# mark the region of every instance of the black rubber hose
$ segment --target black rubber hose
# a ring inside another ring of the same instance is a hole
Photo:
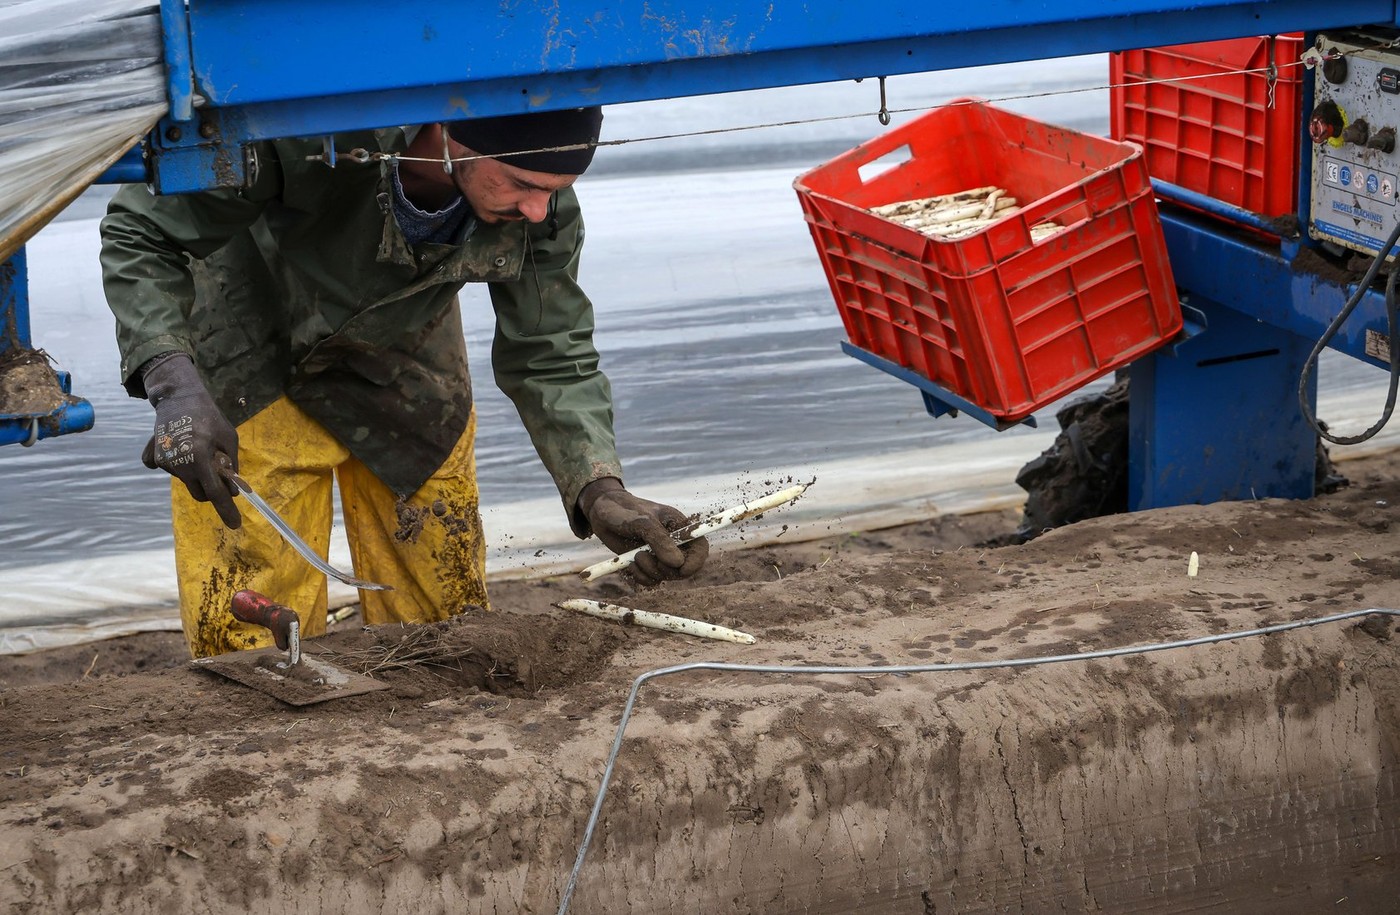
[[[1397,282],[1400,278],[1400,264],[1390,272],[1385,287],[1385,301],[1387,318],[1390,362],[1390,373],[1387,399],[1380,419],[1366,431],[1354,436],[1334,436],[1322,427],[1308,403],[1307,388],[1312,369],[1321,353],[1365,295],[1389,253],[1400,240],[1400,223],[1398,223],[1378,253],[1355,291],[1315,344],[1300,374],[1298,396],[1301,411],[1310,426],[1325,440],[1340,445],[1358,444],[1371,438],[1385,426],[1392,414],[1400,385],[1400,317],[1397,313]]]

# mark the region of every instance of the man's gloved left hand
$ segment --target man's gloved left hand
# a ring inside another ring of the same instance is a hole
[[[678,509],[638,497],[627,491],[619,479],[608,477],[590,482],[580,493],[578,504],[593,531],[608,548],[620,554],[645,545],[651,552],[638,554],[629,572],[642,584],[654,584],[662,580],[690,577],[700,570],[708,557],[708,540],[699,538],[677,546],[670,533],[684,527],[689,519]]]

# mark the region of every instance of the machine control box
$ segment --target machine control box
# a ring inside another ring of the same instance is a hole
[[[1318,34],[1315,46],[1315,94],[1313,110],[1307,114],[1307,129],[1313,143],[1311,182],[1310,236],[1372,255],[1380,249],[1400,218],[1396,195],[1400,195],[1400,157],[1395,136],[1400,126],[1400,49],[1389,47],[1395,36],[1349,32]]]

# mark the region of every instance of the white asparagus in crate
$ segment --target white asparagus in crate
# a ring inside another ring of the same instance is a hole
[[[1000,203],[1001,199],[1006,197],[1006,193],[1004,189],[998,188],[988,194],[985,205],[978,216],[982,219],[989,219],[1000,209],[1004,208]],[[1015,198],[1009,198],[1007,207],[1015,203]]]
[[[1006,189],[993,186],[985,186],[955,193],[915,199],[872,207],[870,211],[933,238],[952,240],[969,236],[1008,216],[1021,212],[1017,199],[1010,196]],[[1044,222],[1030,228],[1032,243],[1038,242],[1064,228],[1052,222]]]
[[[984,219],[989,217],[991,213],[1016,211],[1016,198],[1001,197],[991,203],[992,211],[983,216],[987,206],[984,202],[975,202],[956,207],[946,208],[896,220],[911,228],[922,228],[932,226],[947,225],[970,219]]]
[[[757,641],[751,634],[696,620],[662,613],[634,609],[587,599],[569,599],[554,605],[562,609],[580,612],[599,618],[684,634],[742,644],[753,644]]]
[[[998,189],[992,186],[987,186],[950,194],[909,200],[870,208],[872,213],[889,218],[936,209],[942,206],[950,205],[975,199],[981,199]]]

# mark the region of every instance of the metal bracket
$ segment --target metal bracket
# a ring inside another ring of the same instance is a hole
[[[191,131],[192,122],[180,123],[168,117],[160,122],[150,135],[150,162],[153,188],[156,194],[173,194],[195,192],[213,187],[234,189],[247,187],[256,175],[258,164],[256,155],[240,144],[239,138],[246,134],[238,112],[203,108],[198,113],[198,126]]]
[[[1183,315],[1183,326],[1180,332],[1163,348],[1162,353],[1174,356],[1179,355],[1179,348],[1208,329],[1208,319],[1203,311],[1187,304],[1187,296],[1183,295],[1179,304]]]
[[[888,373],[920,389],[928,413],[935,418],[945,415],[957,416],[960,412],[1000,432],[1018,425],[1037,428],[1037,421],[1033,415],[1014,421],[1004,420],[913,371],[846,341],[841,341],[841,348],[846,354]]]

